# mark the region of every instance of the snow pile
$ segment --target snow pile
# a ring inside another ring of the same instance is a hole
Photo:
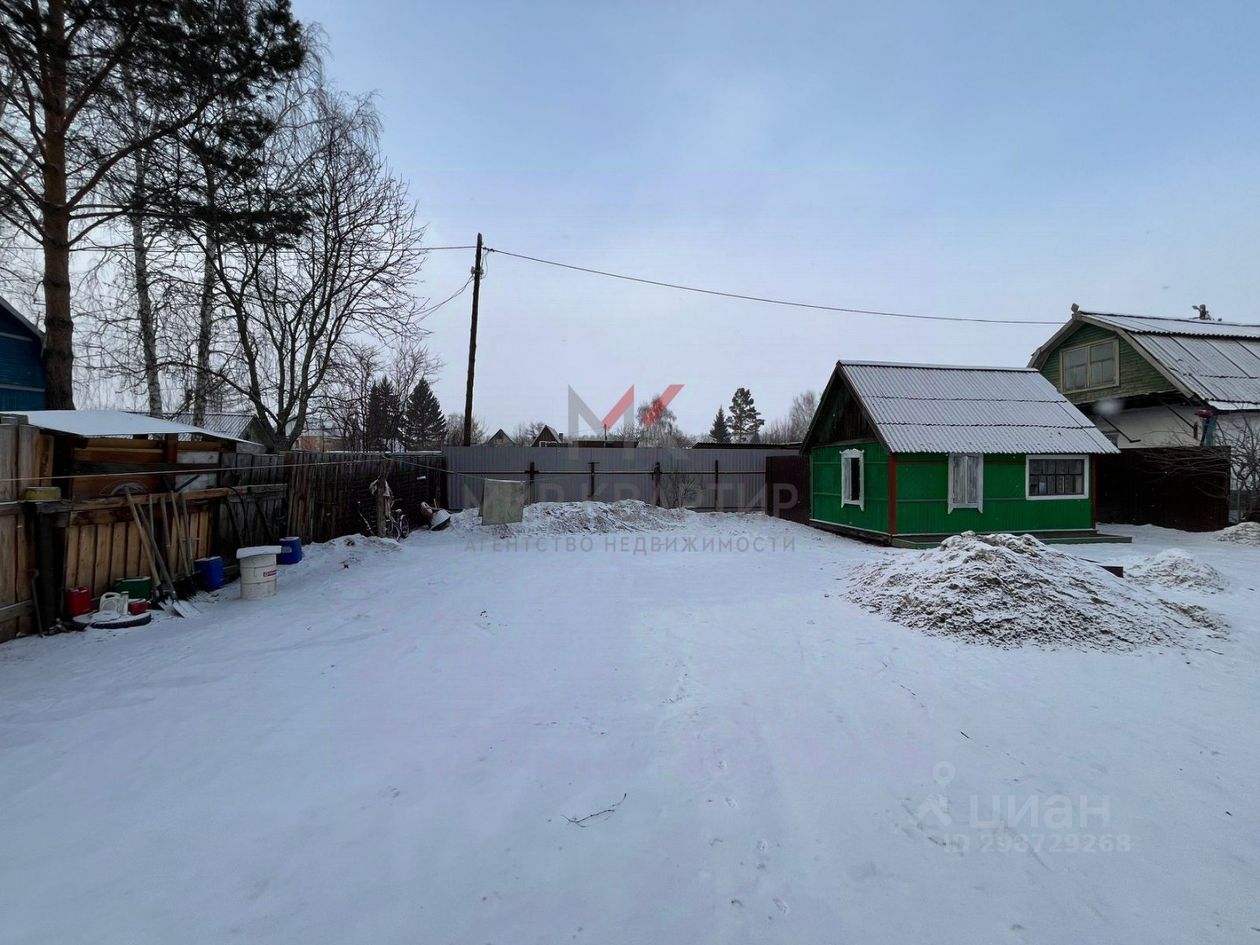
[[[1260,523],[1254,522],[1243,522],[1223,529],[1217,536],[1217,540],[1260,546]]]
[[[452,515],[452,527],[455,531],[492,533],[499,537],[536,537],[588,533],[634,532],[682,528],[694,513],[681,509],[661,508],[636,500],[622,500],[611,503],[589,501],[568,503],[552,502],[535,503],[525,506],[522,522],[509,525],[481,526],[479,509],[468,509]]]
[[[939,547],[919,554],[901,555],[855,569],[848,596],[859,605],[904,624],[935,633],[955,635],[972,642],[1009,646],[1032,644],[1055,646],[1112,647],[1181,643],[1192,633],[1215,625],[1202,609],[1166,602],[1096,566],[1030,537],[1006,534],[980,535],[969,532],[946,539]]]
[[[1180,549],[1172,548],[1143,559],[1126,569],[1126,576],[1143,584],[1156,584],[1200,591],[1219,591],[1225,588],[1224,578],[1216,569]]]
[[[359,564],[366,558],[382,554],[398,553],[402,546],[393,539],[357,534],[338,537],[327,542],[309,545],[304,548],[304,561],[316,565],[331,561],[339,564],[344,568]]]

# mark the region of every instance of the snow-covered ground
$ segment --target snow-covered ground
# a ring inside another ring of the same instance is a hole
[[[35,942],[588,943],[1260,943],[1260,547],[1150,528],[1132,529],[1133,546],[1080,546],[1072,553],[1104,563],[1130,563],[1175,546],[1219,572],[1225,588],[1142,586],[1224,617],[1230,630],[1187,648],[1086,649],[998,648],[900,626],[859,608],[844,595],[855,566],[916,551],[886,551],[756,516],[697,516],[664,531],[480,541],[469,527],[415,536],[402,546],[359,540],[310,549],[309,561],[283,572],[280,597],[239,602],[232,587],[194,620],[164,620],[142,629],[22,640],[0,647],[0,942]]]

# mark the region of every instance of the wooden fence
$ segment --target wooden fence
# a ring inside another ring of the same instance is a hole
[[[164,491],[40,502],[21,502],[26,486],[64,481],[72,496],[77,485],[91,479],[52,479],[50,440],[34,428],[0,423],[0,642],[51,626],[60,614],[66,587],[87,587],[96,599],[119,579],[144,575],[160,576],[146,549],[149,532],[175,577],[191,575],[194,558],[221,554],[231,571],[237,547],[273,543],[293,534],[309,544],[352,533],[373,533],[376,529],[376,501],[371,485],[382,477],[390,485],[395,505],[418,523],[421,501],[441,505],[441,476],[429,471],[442,468],[441,454],[315,453],[259,454],[222,452],[215,467],[198,466],[192,474],[171,468],[144,473],[160,476]],[[117,447],[120,451],[144,449],[130,444]]]
[[[41,452],[38,430],[32,427],[0,423],[0,641],[34,631],[37,627],[34,602],[32,531],[28,506],[20,500],[25,484],[35,485],[41,483],[40,474],[49,458]]]

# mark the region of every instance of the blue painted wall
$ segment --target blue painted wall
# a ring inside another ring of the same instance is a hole
[[[43,409],[45,405],[45,375],[42,360],[42,339],[0,299],[0,410]]]

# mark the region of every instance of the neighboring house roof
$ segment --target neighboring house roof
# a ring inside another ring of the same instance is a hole
[[[6,412],[5,415],[23,418],[24,422],[44,430],[86,437],[101,436],[169,435],[174,434],[201,434],[217,439],[240,440],[237,437],[191,425],[175,423],[143,415],[114,410],[23,410]]]
[[[248,439],[247,433],[255,418],[254,414],[241,412],[206,413],[201,427],[208,430],[238,439]],[[188,424],[193,424],[193,412],[185,411],[173,415],[170,419],[173,423]]]
[[[1029,366],[1040,368],[1048,356],[1079,324],[1091,324],[1115,331],[1185,395],[1226,411],[1260,409],[1260,325],[1222,322],[1203,319],[1178,319],[1076,311],[1068,322],[1034,353]]]
[[[42,346],[44,338],[44,333],[31,320],[26,317],[5,299],[0,296],[0,309],[27,328],[33,336],[39,340]]]
[[[553,444],[562,444],[563,438],[552,428],[548,425],[544,424],[534,437],[530,445],[535,446]]]
[[[1106,454],[1118,452],[1114,445],[1038,371],[1026,368],[965,367],[854,361],[839,361],[805,441],[808,445],[836,383],[844,383],[865,412],[879,440],[891,453]]]

